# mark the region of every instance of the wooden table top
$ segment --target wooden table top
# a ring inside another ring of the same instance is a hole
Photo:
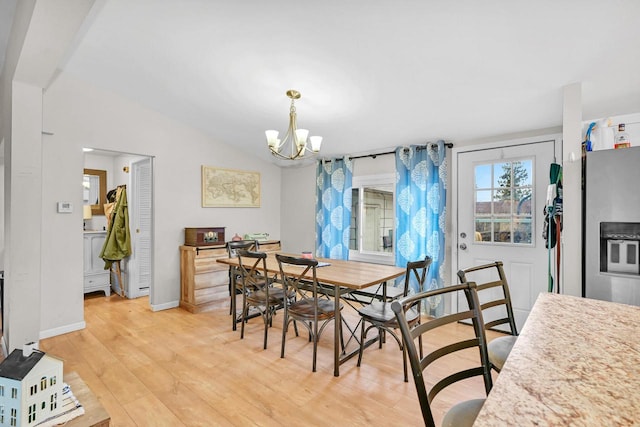
[[[71,372],[64,375],[64,380],[70,387],[72,392],[84,408],[85,414],[71,420],[64,425],[67,427],[108,427],[110,423],[110,417],[104,408],[100,403],[96,397],[76,372]]]
[[[318,258],[318,262],[326,262],[331,265],[316,268],[316,275],[319,282],[335,285],[357,290],[366,288],[401,276],[405,273],[405,269],[400,267],[394,266],[353,261]],[[271,273],[280,273],[279,267],[274,253],[268,253],[267,262],[267,270]],[[233,266],[238,266],[238,258],[221,258],[216,261]],[[289,267],[284,271],[293,273],[298,272],[300,267]],[[284,254],[292,256],[299,256],[299,254]]]
[[[538,298],[523,329],[473,426],[538,426],[542,425],[565,426],[624,426],[637,425],[640,415],[640,307],[564,295],[541,293]]]

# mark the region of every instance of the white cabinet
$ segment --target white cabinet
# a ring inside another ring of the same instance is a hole
[[[106,231],[84,231],[84,293],[99,291],[103,291],[106,297],[110,295],[110,271],[104,269],[104,260],[99,257],[106,238]]]

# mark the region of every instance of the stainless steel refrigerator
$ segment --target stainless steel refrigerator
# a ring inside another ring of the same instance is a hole
[[[583,295],[591,298],[640,306],[640,146],[631,148],[602,150],[587,153],[585,167],[584,208],[584,254]]]

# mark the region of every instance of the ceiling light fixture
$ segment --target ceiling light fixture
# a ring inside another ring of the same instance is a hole
[[[311,157],[310,156],[304,157],[306,151],[312,156],[319,152],[322,140],[322,136],[313,136],[309,137],[309,143],[307,143],[307,138],[309,131],[306,129],[297,129],[296,117],[295,100],[301,97],[300,92],[293,90],[289,90],[285,93],[291,100],[289,126],[285,136],[283,140],[278,139],[279,132],[275,130],[269,130],[265,131],[268,146],[271,154],[279,158],[287,160],[293,160]]]

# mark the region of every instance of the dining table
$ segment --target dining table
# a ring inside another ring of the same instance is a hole
[[[640,425],[640,307],[629,305],[552,293],[540,293],[520,334],[473,425],[478,427],[499,426],[622,426]]]
[[[348,260],[341,260],[322,258],[317,258],[320,266],[316,268],[316,277],[318,282],[334,299],[336,316],[334,322],[335,326],[334,341],[334,376],[339,376],[339,366],[357,354],[359,350],[355,349],[349,352],[341,350],[342,334],[341,301],[346,297],[357,295],[361,296],[379,284],[382,289],[381,293],[370,291],[371,296],[383,299],[387,299],[387,281],[395,279],[405,274],[405,269],[397,266]],[[268,274],[280,274],[279,266],[274,252],[267,253],[266,266]],[[217,262],[229,265],[232,268],[237,270],[239,266],[238,257],[218,258]],[[295,275],[300,274],[300,269],[294,266],[283,266],[284,274],[290,274]],[[235,279],[238,274],[231,274],[232,285],[231,289],[235,289]],[[301,254],[282,253],[284,255],[301,257]],[[312,280],[312,274],[310,270],[306,276]],[[350,298],[351,301],[356,301],[360,298]],[[367,343],[368,347],[375,339]]]

